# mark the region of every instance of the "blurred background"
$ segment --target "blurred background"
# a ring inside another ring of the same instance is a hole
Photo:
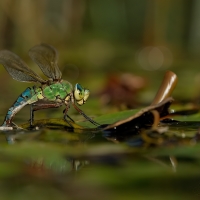
[[[0,4],[1,15],[0,38],[1,36],[0,48],[9,48],[18,51],[25,51],[30,47],[42,41],[50,43],[58,48],[70,49],[71,46],[75,47],[75,45],[82,46],[86,45],[94,48],[92,52],[96,49],[100,51],[99,47],[106,49],[110,47],[110,51],[114,54],[112,47],[115,45],[122,45],[122,47],[129,47],[133,52],[140,51],[141,55],[141,48],[149,46],[156,47],[159,49],[154,49],[151,54],[160,54],[164,56],[177,56],[183,53],[198,54],[199,50],[198,42],[200,38],[199,33],[198,11],[200,5],[199,1],[192,0],[188,1],[179,0],[175,2],[171,0],[164,2],[157,0],[144,1],[132,0],[117,1],[111,0],[110,1],[100,0],[93,1],[89,0],[59,0],[55,1],[51,0],[36,1],[26,0],[2,0]]]
[[[200,1],[194,0],[104,0],[0,0],[0,49],[7,49],[18,55],[37,73],[42,76],[42,72],[31,60],[28,55],[28,50],[35,45],[43,42],[53,45],[59,52],[59,66],[63,74],[63,79],[70,81],[73,85],[78,82],[91,91],[90,97],[85,105],[81,108],[89,116],[95,120],[95,116],[115,120],[119,110],[140,108],[150,105],[161,83],[166,71],[170,70],[176,73],[179,81],[173,93],[175,101],[170,108],[181,106],[182,111],[185,107],[199,106],[200,90]],[[12,135],[6,138],[5,131],[0,136],[0,199],[35,199],[37,194],[37,199],[93,199],[134,199],[164,199],[191,199],[191,195],[195,195],[195,199],[199,199],[200,192],[199,155],[199,122],[190,127],[187,123],[183,127],[171,129],[166,135],[164,129],[159,132],[152,132],[145,131],[120,144],[115,137],[106,139],[106,132],[97,134],[91,132],[70,133],[65,130],[43,129],[39,131],[7,132]],[[0,124],[6,113],[17,97],[29,86],[34,84],[17,82],[8,74],[2,65],[0,65]],[[63,118],[62,108],[49,110],[35,112],[35,119]],[[15,115],[14,123],[20,124],[28,122],[30,114],[28,106]],[[84,119],[71,107],[69,115],[76,121]],[[106,118],[104,114],[113,112],[117,113]],[[122,131],[119,138],[127,137]],[[7,142],[16,143],[8,146]],[[199,121],[199,116],[194,119]]]
[[[200,53],[200,16],[199,12],[200,6],[200,2],[196,0],[185,1],[183,0],[172,1],[148,0],[150,1],[132,0],[59,0],[55,1],[51,0],[0,0],[0,49],[8,49],[14,52],[27,62],[32,69],[41,74],[40,70],[30,60],[28,56],[28,50],[33,46],[42,42],[53,45],[59,51],[59,65],[63,73],[63,78],[73,83],[79,82],[91,89],[91,94],[100,98],[103,105],[109,102],[121,105],[121,101],[128,101],[132,93],[131,103],[136,99],[138,100],[131,106],[129,101],[125,107],[136,107],[138,103],[149,104],[152,100],[160,84],[166,70],[171,70],[178,74],[179,80],[178,85],[174,92],[174,98],[179,99],[194,100],[198,101],[200,88],[200,72],[199,67],[200,61],[199,57]],[[24,83],[19,83],[12,80],[3,67],[0,67],[0,76],[1,84],[5,85],[0,91],[3,95],[0,99],[12,102],[13,98],[22,91],[26,87]],[[120,96],[126,96],[124,100],[115,100]],[[122,91],[126,86],[126,92]]]

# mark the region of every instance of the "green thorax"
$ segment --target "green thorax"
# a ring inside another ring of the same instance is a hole
[[[52,84],[45,86],[42,88],[42,94],[44,98],[46,98],[51,101],[55,101],[57,97],[58,98],[59,96],[59,99],[64,100],[67,95],[71,93],[73,89],[71,84],[67,81],[63,81],[59,82],[53,83]]]

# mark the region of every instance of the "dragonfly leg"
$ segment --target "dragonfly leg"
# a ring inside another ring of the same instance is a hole
[[[32,126],[33,125],[34,117],[33,104],[31,104],[30,107],[30,126]]]
[[[63,105],[60,103],[50,102],[48,103],[44,102],[46,103],[38,102],[40,103],[36,102],[38,103],[31,104],[30,111],[30,126],[33,126],[34,116],[34,112],[42,109],[55,108],[57,108]]]
[[[64,120],[72,127],[73,127],[71,123],[72,122],[74,123],[74,120],[67,113],[68,112],[70,106],[69,105],[64,110],[63,113],[64,113]],[[67,118],[69,118],[69,120]],[[71,120],[69,121],[69,120]],[[70,121],[72,121],[70,122]]]
[[[89,117],[80,109],[73,103],[74,108],[86,119],[96,126],[100,126],[100,124],[96,122]]]

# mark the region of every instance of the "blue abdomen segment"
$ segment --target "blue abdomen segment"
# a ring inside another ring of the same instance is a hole
[[[33,89],[32,89],[28,87],[21,95],[22,98],[27,99],[27,100],[31,98],[33,94],[32,93]],[[21,100],[20,96],[17,100],[21,101]]]
[[[33,88],[29,88],[29,86],[17,99],[12,106],[13,107],[10,107],[5,117],[5,118],[4,122],[2,126],[8,126],[11,122],[12,119],[17,112],[26,105],[28,100],[33,96],[33,90],[34,92]]]

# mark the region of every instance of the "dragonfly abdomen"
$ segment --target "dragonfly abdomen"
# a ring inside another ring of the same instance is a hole
[[[34,99],[35,95],[35,91],[33,87],[28,87],[25,91],[21,93],[21,94],[9,109],[5,117],[5,118],[4,122],[2,126],[6,126],[11,124],[11,121],[12,119],[18,111],[22,109],[25,105],[30,104],[38,100],[35,97]]]

